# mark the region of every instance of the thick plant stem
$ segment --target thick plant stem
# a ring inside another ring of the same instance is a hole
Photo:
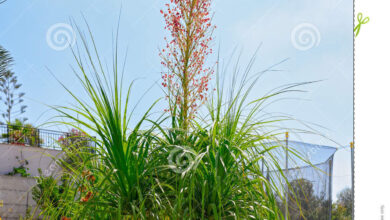
[[[183,91],[183,104],[181,109],[182,119],[183,121],[182,128],[186,135],[189,128],[189,111],[188,113],[189,108],[188,104],[189,102],[188,97],[189,99],[189,88],[188,71],[189,59],[191,55],[191,53],[190,49],[192,46],[191,26],[192,20],[192,15],[194,7],[196,1],[197,0],[193,1],[191,7],[190,14],[186,23],[186,27],[187,31],[186,36],[186,43],[184,64],[183,73],[182,83]]]

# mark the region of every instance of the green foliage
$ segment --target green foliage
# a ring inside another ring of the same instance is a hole
[[[0,100],[3,105],[2,110],[3,111],[2,116],[6,123],[10,123],[14,116],[18,117],[25,112],[26,106],[22,104],[23,100],[24,93],[18,91],[21,86],[21,84],[17,82],[17,78],[14,73],[10,69],[13,62],[13,59],[9,52],[0,45],[0,91],[1,95],[0,96]]]
[[[90,31],[90,44],[81,32],[81,45],[86,54],[86,61],[79,51],[74,53],[78,68],[73,69],[88,98],[82,101],[73,91],[67,90],[77,104],[71,107],[63,106],[54,107],[62,117],[59,122],[69,125],[83,132],[88,131],[97,137],[85,136],[96,143],[96,150],[92,152],[78,147],[65,151],[65,157],[59,162],[65,171],[61,184],[62,190],[59,196],[56,189],[59,182],[49,179],[41,180],[40,190],[36,197],[48,202],[39,203],[43,216],[47,219],[69,218],[76,219],[283,219],[274,194],[281,195],[274,180],[269,181],[264,177],[258,162],[262,159],[266,167],[276,168],[283,180],[285,178],[277,160],[272,154],[273,150],[282,146],[270,146],[266,144],[277,139],[278,132],[269,125],[282,119],[262,117],[259,115],[272,97],[291,91],[300,84],[287,86],[277,91],[254,100],[247,100],[260,75],[250,76],[249,73],[253,60],[247,69],[241,81],[233,77],[232,82],[239,81],[238,86],[224,92],[223,83],[217,82],[217,89],[210,99],[204,115],[191,120],[189,129],[182,129],[175,115],[163,115],[157,119],[151,119],[150,112],[155,102],[138,121],[133,121],[132,114],[135,109],[130,109],[131,84],[125,88],[118,67],[118,46],[115,44],[112,71],[107,73],[101,62],[94,40]],[[49,194],[43,193],[49,188]],[[69,157],[77,159],[69,161]],[[233,76],[239,73],[233,71]],[[225,74],[219,71],[218,75]]]
[[[22,145],[27,145],[36,147],[40,147],[38,145],[43,143],[43,139],[39,139],[38,129],[36,129],[33,125],[29,124],[25,124],[21,121],[17,119],[12,123],[8,123],[8,133],[2,135],[3,138],[7,138],[9,143],[11,144]]]
[[[352,191],[350,188],[346,188],[337,195],[337,202],[332,205],[332,220],[351,220],[352,218],[352,208],[353,202]]]
[[[17,156],[16,158],[20,164],[20,166],[19,167],[15,167],[14,166],[13,171],[10,172],[6,175],[12,176],[19,175],[23,177],[27,177],[31,175],[28,172],[29,168],[28,168],[24,166],[28,165],[28,161],[26,160],[19,160],[19,159]]]
[[[289,182],[289,189],[288,210],[290,219],[299,220],[309,220],[313,219],[318,220],[327,220],[328,218],[330,209],[329,200],[324,197],[326,195],[317,195],[315,194],[312,182],[306,179],[300,178],[301,179],[296,179]],[[284,209],[285,203],[279,200],[279,206]]]
[[[14,72],[10,71],[5,71],[0,79],[0,89],[1,93],[0,97],[0,101],[2,101],[5,108],[5,111],[1,114],[6,123],[10,123],[13,118],[21,116],[25,111],[27,107],[26,105],[23,105],[24,97],[25,93],[18,91],[23,84],[18,83],[17,76],[15,76]],[[27,118],[24,118],[23,121],[27,121]]]
[[[269,120],[256,116],[269,98],[288,91],[289,89],[284,89],[255,100],[247,100],[250,92],[259,76],[249,77],[249,72],[245,72],[240,84],[227,92],[230,96],[224,96],[223,85],[218,83],[217,89],[207,106],[207,114],[191,121],[191,130],[187,135],[183,135],[184,131],[180,129],[180,118],[171,117],[171,127],[164,129],[158,123],[154,124],[159,128],[160,144],[167,152],[165,157],[168,161],[164,162],[167,168],[168,186],[174,189],[167,203],[172,214],[175,219],[260,219],[283,219],[273,193],[278,191],[274,184],[266,180],[258,164],[260,160],[265,159],[265,166],[272,167],[278,167],[278,161],[272,159],[272,150],[281,146],[268,146],[267,143],[276,140],[277,133],[258,133],[268,125],[281,119],[273,118]],[[172,152],[177,152],[177,159],[172,159]],[[240,73],[233,72],[234,76]],[[217,75],[226,75],[224,72]],[[178,173],[171,173],[172,170]]]
[[[20,215],[19,220],[33,220],[33,216],[31,215],[32,211],[32,207],[30,206],[28,206],[26,212],[27,213],[23,216],[24,215]]]
[[[13,62],[13,59],[9,52],[6,49],[1,46],[0,47],[0,77],[1,79],[5,72],[9,70]],[[0,2],[1,4],[1,0]]]
[[[337,203],[340,205],[344,206],[349,214],[350,216],[352,212],[353,199],[352,194],[352,190],[351,188],[347,188],[338,193],[337,198],[338,198]]]
[[[52,176],[44,176],[41,169],[38,169],[39,175],[40,176],[36,177],[37,183],[32,189],[32,198],[36,203],[43,211],[43,216],[45,212],[55,211],[60,212],[61,210],[62,201],[66,200],[65,193],[64,193],[66,189],[68,181],[67,180],[67,175],[63,175],[60,180],[58,180]]]
[[[20,167],[14,167],[12,172],[8,172],[10,173],[6,174],[12,176],[19,175],[23,177],[27,177],[31,175],[26,171],[29,169],[23,166],[18,166]]]
[[[88,160],[88,156],[95,151],[95,148],[92,139],[85,133],[73,128],[66,136],[60,136],[58,140],[62,150],[64,152],[64,156],[61,161],[62,161],[62,167],[66,169],[70,173],[72,169],[76,169],[76,167],[83,163],[85,159]],[[68,166],[71,168],[66,168]]]
[[[97,134],[98,138],[92,138],[96,143],[96,153],[83,154],[83,163],[78,166],[65,166],[71,170],[67,190],[64,197],[72,197],[68,200],[64,199],[60,213],[56,210],[48,210],[47,216],[56,217],[62,216],[64,212],[69,212],[69,217],[77,219],[89,218],[102,219],[122,218],[120,216],[132,216],[136,218],[144,218],[155,214],[149,211],[158,206],[153,200],[156,195],[152,191],[157,187],[153,177],[157,167],[156,162],[153,158],[153,152],[150,146],[154,136],[150,130],[141,131],[140,128],[148,113],[139,121],[135,127],[130,128],[130,118],[131,112],[128,110],[130,87],[122,97],[122,82],[117,71],[117,59],[115,55],[112,78],[106,74],[101,66],[99,56],[97,65],[94,63],[84,37],[82,39],[88,55],[89,63],[96,70],[89,76],[85,71],[84,65],[80,57],[75,57],[80,71],[77,76],[89,98],[90,104],[78,99],[76,95],[69,91],[78,104],[77,108],[62,107],[56,108],[65,117],[72,120],[71,125],[81,131],[87,129]],[[64,165],[67,161],[62,161]]]

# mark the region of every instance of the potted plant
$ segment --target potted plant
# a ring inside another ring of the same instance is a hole
[[[39,134],[38,129],[33,127],[33,125],[29,124],[23,124],[23,122],[17,119],[16,118],[15,122],[11,123],[8,124],[8,131],[7,133],[2,135],[4,137],[2,138],[7,138],[10,144],[26,146],[34,146],[39,147],[39,146],[43,141],[43,140],[39,138]]]

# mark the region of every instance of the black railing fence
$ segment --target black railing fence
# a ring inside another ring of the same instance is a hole
[[[27,146],[40,147],[50,149],[62,150],[64,146],[71,144],[76,141],[83,141],[93,148],[95,146],[94,142],[89,138],[85,136],[78,136],[82,133],[77,134],[70,132],[63,132],[51,130],[34,128],[34,127],[25,126],[11,125],[2,124],[0,127],[0,143],[12,144],[17,145]]]

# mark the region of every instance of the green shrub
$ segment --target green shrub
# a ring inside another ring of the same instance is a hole
[[[8,133],[4,134],[3,132],[2,136],[3,138],[7,138],[10,144],[23,145],[38,147],[43,143],[43,139],[40,139],[38,129],[33,127],[33,125],[29,124],[25,124],[21,121],[17,119],[16,118],[15,122],[11,123],[8,124]]]
[[[20,165],[19,167],[14,167],[12,171],[6,174],[12,176],[19,175],[23,177],[27,177],[31,175],[28,172],[29,168],[25,167],[30,163],[26,160],[20,160],[19,157],[16,157]]]

